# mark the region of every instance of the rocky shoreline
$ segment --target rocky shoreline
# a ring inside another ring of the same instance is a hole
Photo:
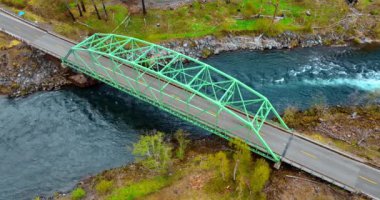
[[[56,90],[60,89],[62,86],[73,85],[81,87],[87,87],[96,84],[95,81],[83,75],[79,75],[70,70],[61,66],[60,61],[52,57],[41,51],[28,46],[24,42],[9,48],[0,48],[0,94],[4,94],[10,97],[18,97],[27,95],[37,91]],[[194,58],[203,59],[216,54],[227,51],[250,50],[289,49],[299,47],[311,47],[321,45],[338,45],[347,46],[352,39],[343,36],[339,36],[332,34],[322,35],[308,34],[302,35],[287,31],[275,37],[268,37],[264,35],[255,36],[243,35],[240,36],[230,35],[220,38],[213,36],[208,36],[196,39],[187,39],[177,40],[161,43],[161,45]],[[7,41],[13,40],[9,35],[0,34],[0,39]],[[375,42],[365,37],[360,39],[360,43],[368,43]]]
[[[199,38],[189,39],[174,39],[160,43],[161,45],[194,58],[203,59],[216,54],[227,51],[247,50],[288,49],[299,47],[310,47],[322,45],[333,46],[346,46],[354,44],[367,44],[379,42],[379,29],[377,29],[379,17],[374,10],[362,10],[354,6],[350,6],[348,11],[342,19],[333,24],[325,25],[312,25],[309,30],[289,31],[285,31],[278,35],[270,36],[254,32],[241,32],[223,33],[222,36],[215,36],[211,35]],[[0,33],[0,94],[7,94],[13,97],[22,96],[40,90],[49,90],[58,89],[62,86],[69,85],[73,82],[80,86],[88,86],[93,85],[93,81],[88,82],[87,78],[82,75],[67,78],[75,73],[60,66],[60,61],[49,56],[38,50],[28,47],[24,43],[11,48],[1,48],[1,40],[13,40],[8,36]],[[192,1],[188,0],[184,1],[165,1],[161,2],[147,1],[149,7],[160,9],[175,9]],[[140,12],[140,1],[132,0],[134,1],[122,1],[131,9],[131,13]],[[86,36],[88,33],[83,32],[81,36]],[[311,13],[303,13],[308,16]],[[252,18],[261,16],[251,16]],[[27,49],[27,53],[22,52]],[[15,52],[20,51],[19,55]]]
[[[270,36],[263,34],[252,33],[239,35],[230,33],[225,36],[220,37],[212,36],[208,36],[196,39],[188,39],[176,40],[160,43],[164,46],[192,57],[199,58],[206,58],[212,55],[226,51],[247,50],[259,50],[282,49],[289,49],[299,47],[303,48],[322,45],[333,46],[366,45],[376,43],[380,43],[379,35],[375,29],[378,20],[377,16],[370,15],[360,12],[352,6],[349,13],[339,22],[328,27],[311,27],[312,31],[309,33],[301,32],[285,31],[282,33],[274,36]],[[364,26],[357,26],[357,24],[361,24]],[[342,28],[338,29],[338,24]]]
[[[323,45],[334,46],[347,46],[353,43],[360,44],[369,44],[378,42],[367,37],[355,38],[351,38],[346,36],[331,34],[326,34],[322,35],[316,34],[299,34],[289,31],[285,31],[285,32],[275,37],[269,37],[262,34],[257,36],[242,35],[240,36],[230,35],[220,38],[213,36],[208,36],[197,39],[191,39],[177,40],[161,43],[161,45],[194,58],[206,58],[213,55],[228,51],[247,50],[262,50],[281,49],[304,48]]]
[[[259,50],[282,49],[288,49],[298,47],[311,47],[324,44],[323,43],[322,37],[318,35],[309,35],[301,36],[292,32],[288,31],[276,37],[268,37],[264,35],[254,36],[243,35],[241,36],[228,35],[228,36],[222,38],[218,38],[214,36],[207,36],[203,38],[195,39],[191,39],[177,40],[169,42],[164,43],[160,44],[178,52],[182,53],[191,57],[200,58],[206,58],[212,55],[218,54],[222,52],[228,51],[247,50]]]
[[[0,94],[4,94],[13,97],[25,96],[34,92],[44,90],[55,90],[59,89],[63,86],[71,84],[66,77],[71,74],[70,70],[61,67],[59,61],[39,50],[34,49],[22,43],[21,44],[6,50],[0,51]]]
[[[7,35],[0,33],[0,95],[7,95],[12,98],[24,96],[39,91],[43,91],[58,90],[65,86],[73,85],[81,87],[87,87],[96,84],[95,81],[81,74],[77,74],[68,68],[64,68],[59,60],[49,55],[42,51],[29,46],[26,44],[18,41]]]

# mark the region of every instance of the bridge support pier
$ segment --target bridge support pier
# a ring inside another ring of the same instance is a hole
[[[282,162],[280,160],[278,163],[277,161],[274,165],[274,168],[278,170],[280,169],[281,165]]]

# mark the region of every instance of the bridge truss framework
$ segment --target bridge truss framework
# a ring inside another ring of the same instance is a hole
[[[228,130],[220,128],[219,123],[223,123],[220,118],[222,111],[232,116],[244,126],[248,127],[252,135],[259,140],[259,145],[246,141],[254,152],[275,162],[279,162],[280,158],[270,147],[259,133],[268,116],[275,116],[284,129],[289,129],[285,123],[267,98],[247,85],[225,73],[205,63],[167,48],[135,38],[111,34],[95,34],[74,46],[62,60],[63,64],[104,82],[122,91],[158,107],[224,138],[229,140],[236,137],[234,130],[240,127],[232,127]],[[170,106],[170,102],[164,102],[162,96],[169,96],[174,101],[180,101],[189,107],[201,109],[201,113],[211,113],[215,119],[215,124],[206,123],[200,116],[176,109]],[[166,93],[165,89],[170,85],[182,89],[186,98],[182,99]],[[194,100],[196,96],[207,100],[212,106],[206,109],[198,107]],[[152,86],[150,81],[146,79],[146,75],[152,76],[160,80],[161,85],[157,88]],[[124,67],[129,67],[133,69],[137,76],[131,77],[125,73]],[[135,84],[145,85],[144,91]],[[146,89],[150,90],[150,95],[146,95]],[[120,76],[123,83],[127,83],[128,87],[121,83]],[[108,60],[105,65],[104,59]]]

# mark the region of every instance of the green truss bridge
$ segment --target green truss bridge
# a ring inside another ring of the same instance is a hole
[[[380,199],[380,170],[366,164],[361,160],[329,147],[318,143],[289,131],[267,98],[236,79],[204,63],[160,46],[133,38],[122,36],[106,34],[96,34],[79,43],[43,29],[28,21],[19,18],[13,14],[0,8],[0,31],[5,32],[57,58],[62,60],[63,64],[95,78],[116,88],[206,129],[224,138],[229,139],[233,137],[240,138],[249,144],[253,151],[275,162],[284,162],[349,191],[357,193],[363,193],[375,199]],[[275,125],[268,123],[274,116],[280,123]]]
[[[238,80],[209,65],[197,60],[164,47],[134,38],[111,34],[95,34],[71,48],[69,52],[63,59],[63,64],[75,69],[140,99],[148,102],[185,120],[202,127],[226,139],[235,138],[242,139],[250,145],[253,151],[276,162],[280,161],[280,157],[276,155],[260,134],[261,129],[269,114],[278,118],[284,128],[288,128],[267,98]]]

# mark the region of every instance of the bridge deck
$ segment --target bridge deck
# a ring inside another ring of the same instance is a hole
[[[283,156],[283,161],[328,181],[352,191],[362,192],[374,198],[380,199],[380,171],[376,169],[341,155],[329,149],[308,141],[284,131],[265,124],[261,130],[262,135],[272,149],[279,155]],[[18,38],[23,40],[34,47],[39,48],[59,58],[63,57],[74,44],[69,41],[48,33],[3,12],[0,12],[0,28],[4,31]],[[174,85],[169,85],[165,90],[165,95],[159,96],[160,102],[177,110],[185,116],[188,114],[199,114],[200,119],[198,123],[216,125],[227,130],[231,127],[237,127],[240,122],[225,113],[220,113],[223,120],[217,124],[212,116],[215,111],[215,107],[206,100],[198,96],[191,102],[199,108],[203,108],[208,112],[203,112],[196,108],[187,106],[182,102],[187,93]],[[148,74],[143,75],[147,82],[151,86],[148,88],[145,83],[135,82],[127,82],[116,73],[110,73],[115,80],[119,80],[121,84],[126,90],[139,87],[144,90],[146,95],[153,97],[158,95],[157,91],[165,82]],[[249,141],[253,144],[258,144],[256,139],[243,125],[241,128],[236,130],[232,130],[234,135],[241,138]],[[122,69],[124,73],[131,77],[136,76],[137,72],[125,65]],[[100,68],[93,67],[92,69],[106,78],[108,75]],[[103,57],[101,60],[106,67],[109,60]],[[84,54],[83,56],[89,56]]]

